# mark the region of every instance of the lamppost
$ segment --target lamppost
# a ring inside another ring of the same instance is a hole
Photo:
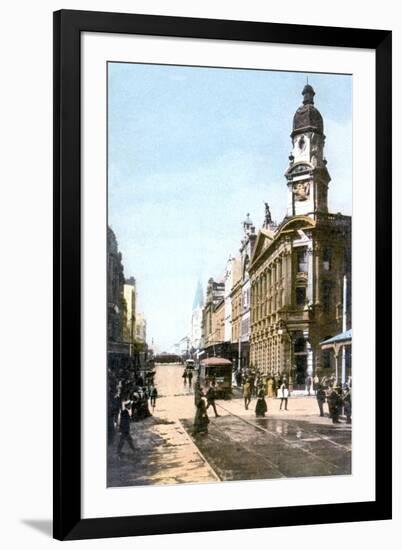
[[[277,331],[278,335],[282,337],[285,329],[289,338],[290,344],[290,363],[288,373],[288,386],[289,392],[294,390],[293,389],[293,381],[292,377],[293,371],[293,340],[292,335],[289,330],[286,323],[282,320],[281,320],[279,324],[279,327]]]

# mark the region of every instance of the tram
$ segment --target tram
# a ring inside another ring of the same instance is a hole
[[[199,374],[199,380],[201,385],[208,386],[215,382],[216,397],[225,399],[230,398],[232,391],[232,362],[227,359],[220,357],[210,357],[200,361]]]

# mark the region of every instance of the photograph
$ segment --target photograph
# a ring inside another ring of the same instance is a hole
[[[106,380],[107,488],[139,486],[234,482],[324,476],[352,476],[352,462],[352,317],[353,75],[311,72],[127,62],[108,60],[106,74],[107,217],[105,221],[107,274]]]

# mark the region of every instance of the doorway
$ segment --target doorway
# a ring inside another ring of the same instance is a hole
[[[305,382],[307,374],[307,354],[303,353],[295,356],[295,364],[294,381],[293,386],[294,390],[305,390]]]

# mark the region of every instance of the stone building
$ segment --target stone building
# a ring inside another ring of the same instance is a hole
[[[147,323],[145,318],[143,314],[139,312],[138,311],[136,318],[136,325],[135,336],[136,342],[143,344],[146,344],[147,338]]]
[[[224,340],[224,298],[225,286],[224,282],[218,282],[211,278],[208,281],[205,304],[203,310],[202,333],[202,346],[207,356],[220,355],[222,345],[220,346],[217,353],[217,344],[222,344]]]
[[[122,342],[125,319],[124,280],[124,270],[122,260],[122,256],[118,249],[118,245],[116,237],[112,229],[108,226],[107,241],[107,289],[108,311],[108,340],[114,342]]]
[[[129,344],[130,350],[130,356],[133,356],[134,352],[135,336],[136,332],[135,328],[136,322],[136,282],[134,277],[130,277],[130,278],[126,280],[124,284],[123,291],[125,303],[125,321],[123,333],[124,341]]]
[[[115,235],[112,229],[108,226],[107,237],[107,338],[108,368],[117,373],[118,369],[123,369],[129,366],[130,362],[130,352],[129,345],[124,338],[124,332],[127,321],[127,313],[126,302],[124,296],[124,270],[122,260],[122,256],[118,248],[118,243]]]
[[[320,342],[342,331],[343,291],[344,283],[347,289],[347,327],[351,326],[350,312],[351,292],[351,218],[338,213],[328,213],[328,187],[330,178],[324,153],[325,140],[323,118],[314,105],[314,89],[307,84],[303,90],[303,105],[298,108],[294,116],[291,136],[292,150],[285,176],[288,189],[287,215],[277,228],[268,219],[258,234],[248,269],[251,281],[251,363],[265,374],[288,377],[291,388],[303,389],[307,377],[333,374],[334,365],[330,363],[329,354],[320,350]]]
[[[233,284],[230,295],[231,299],[232,309],[232,335],[231,340],[234,345],[239,345],[241,323],[242,305],[242,296],[241,291],[242,287],[241,270],[241,262],[240,258],[236,258],[235,262],[233,280]]]
[[[240,248],[239,267],[238,277],[233,282],[231,295],[232,303],[232,341],[237,342],[238,347],[237,360],[238,358],[237,368],[248,368],[250,363],[249,355],[250,347],[251,323],[251,311],[250,307],[251,303],[251,287],[249,271],[250,263],[257,237],[254,225],[248,213],[246,219],[243,223],[243,231],[244,233]]]
[[[227,342],[231,342],[232,338],[232,305],[231,294],[233,286],[234,274],[235,258],[229,256],[225,270],[224,285],[224,341]]]

